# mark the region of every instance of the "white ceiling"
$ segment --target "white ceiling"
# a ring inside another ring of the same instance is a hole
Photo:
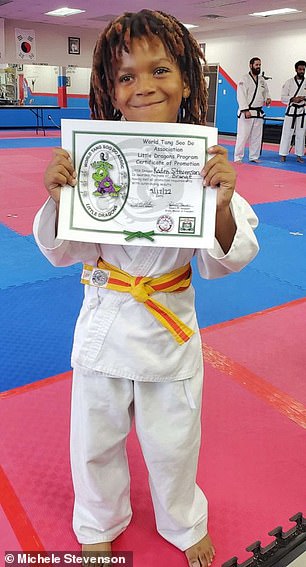
[[[195,24],[199,26],[191,31],[196,35],[202,32],[210,32],[240,27],[242,31],[247,26],[269,26],[270,23],[287,22],[294,28],[294,22],[299,22],[306,19],[306,0],[188,0],[155,0],[154,2],[142,0],[5,0],[0,0],[0,18],[16,20],[27,22],[38,22],[73,27],[97,29],[103,29],[108,21],[114,16],[118,15],[125,11],[137,11],[144,8],[160,10],[175,15],[181,22]],[[275,9],[284,7],[295,8],[303,11],[295,15],[275,16],[260,18],[249,16],[250,12]],[[84,9],[85,13],[67,17],[56,17],[46,16],[44,13],[64,6],[72,8]]]

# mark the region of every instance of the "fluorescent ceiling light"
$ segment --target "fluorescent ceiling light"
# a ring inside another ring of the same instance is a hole
[[[191,28],[199,27],[197,25],[189,24],[182,23],[182,25],[188,29],[193,29]]]
[[[281,15],[300,12],[302,11],[292,8],[283,8],[281,9],[272,10],[261,12],[257,12],[249,14],[249,15],[253,16],[264,17],[276,15]]]
[[[45,13],[45,15],[56,16],[62,17],[76,14],[81,13],[86,11],[84,10],[64,7],[56,10],[55,10]]]

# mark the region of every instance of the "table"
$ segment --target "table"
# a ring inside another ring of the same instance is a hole
[[[44,114],[43,110],[53,110],[61,108],[60,106],[50,105],[0,105],[0,110],[2,109],[6,110],[10,109],[15,110],[29,110],[35,115],[36,119],[36,135],[41,130],[45,135]]]

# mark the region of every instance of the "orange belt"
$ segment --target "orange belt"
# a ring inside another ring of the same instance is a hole
[[[149,297],[156,292],[181,292],[185,290],[190,286],[191,280],[191,267],[190,263],[167,274],[156,278],[137,276],[133,276],[123,271],[99,258],[97,264],[97,268],[84,264],[81,283],[98,287],[109,289],[116,291],[130,293],[138,302],[142,302],[144,305],[152,314],[172,335],[179,344],[183,344],[187,342],[195,332],[183,322],[170,310],[157,301]]]

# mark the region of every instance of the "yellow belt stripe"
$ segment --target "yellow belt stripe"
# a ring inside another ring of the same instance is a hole
[[[169,273],[156,278],[137,276],[133,276],[99,258],[97,264],[97,268],[85,264],[81,281],[84,284],[93,285],[116,291],[130,293],[138,302],[142,302],[149,311],[171,334],[179,344],[184,344],[190,339],[194,332],[170,310],[150,296],[158,291],[167,292],[179,292],[183,291],[189,287],[191,282],[191,266],[188,264]]]

